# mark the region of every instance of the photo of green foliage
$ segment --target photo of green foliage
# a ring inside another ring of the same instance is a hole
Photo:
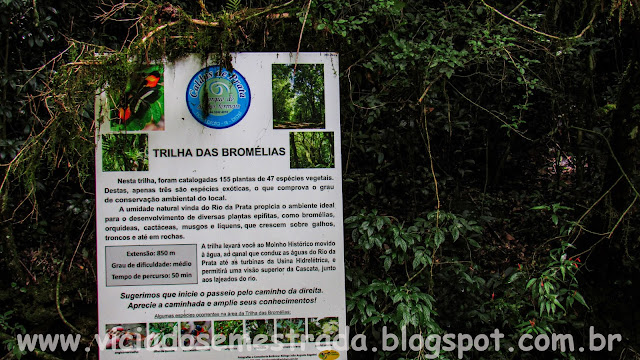
[[[337,317],[327,317],[323,318],[308,318],[308,329],[310,341],[333,341],[339,333],[339,321]]]
[[[332,168],[335,166],[334,147],[334,132],[290,132],[290,168]]]
[[[213,344],[220,346],[225,345],[238,345],[244,342],[242,338],[243,332],[243,320],[227,320],[225,321],[214,321],[214,327]]]
[[[282,336],[278,336],[279,341],[286,343],[300,343],[302,340],[302,338],[305,334],[305,318],[295,318],[293,319],[281,319],[277,320],[276,326],[277,330],[277,334]]]
[[[157,323],[149,323],[149,335],[147,339],[149,343],[149,347],[175,347],[178,345],[174,341],[177,337],[178,331],[177,322],[161,322]]]
[[[154,65],[135,72],[131,76],[124,89],[115,89],[110,92],[109,99],[109,104],[111,109],[110,120],[110,129],[113,131],[160,130],[164,130],[164,67],[161,65]]]
[[[263,320],[248,320],[246,324],[247,332],[249,339],[250,343],[262,343],[264,344],[273,343],[273,338],[275,333],[274,328],[274,321],[269,319]]]
[[[323,64],[297,64],[294,70],[294,64],[273,64],[272,69],[273,115],[273,127],[280,129],[325,129],[324,80],[324,69]]]
[[[103,171],[149,171],[148,138],[147,134],[108,134],[102,136],[102,167]]]

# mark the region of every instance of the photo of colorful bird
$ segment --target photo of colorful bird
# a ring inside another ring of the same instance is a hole
[[[111,118],[111,130],[115,131],[122,130],[164,130],[164,99],[163,66],[153,66],[144,70],[133,73],[127,85],[123,94],[119,97],[118,101],[113,101],[115,105]]]

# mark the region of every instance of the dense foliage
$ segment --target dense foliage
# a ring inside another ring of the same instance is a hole
[[[344,190],[346,222],[347,303],[352,334],[365,333],[371,345],[380,343],[382,325],[398,335],[404,325],[409,333],[490,333],[497,328],[507,335],[501,352],[467,353],[473,359],[552,358],[639,358],[640,348],[638,297],[640,235],[638,206],[640,91],[640,28],[637,0],[595,1],[450,1],[342,0],[273,2],[261,0],[139,2],[110,4],[94,1],[0,0],[0,100],[1,218],[2,283],[0,333],[9,358],[20,358],[14,334],[60,332],[63,327],[83,335],[94,359],[96,352],[89,336],[96,331],[95,256],[93,166],[94,94],[106,84],[127,94],[127,82],[142,66],[160,58],[175,59],[190,53],[213,54],[221,65],[229,67],[229,51],[335,51],[340,53]],[[585,339],[591,325],[600,333],[621,333],[623,341],[610,353],[511,353],[506,350],[521,333],[561,332]],[[312,67],[299,66],[295,74],[285,66],[274,89],[274,117],[282,117],[286,127],[305,127],[318,95],[302,93],[318,76]],[[427,353],[401,350],[394,352],[350,352],[351,359],[419,359]],[[114,159],[114,166],[146,166],[135,151],[140,138],[113,139],[127,143],[129,157]],[[309,154],[309,166],[334,166],[328,159],[313,160],[302,139],[293,147]],[[255,324],[255,332],[275,332],[264,324]],[[27,356],[55,358],[52,354],[36,353]],[[456,358],[454,353],[441,353],[440,359]],[[232,323],[220,333],[235,331]]]
[[[334,136],[333,132],[290,132],[290,151],[291,155],[290,164],[290,168],[333,168],[335,164],[334,155]]]

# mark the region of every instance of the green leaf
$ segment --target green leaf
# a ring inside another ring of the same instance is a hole
[[[481,247],[476,241],[472,239],[468,239],[469,244],[477,248],[480,248]]]
[[[378,217],[376,220],[376,227],[378,231],[380,231],[384,225],[384,221],[382,217]]]
[[[526,286],[526,289],[530,288],[533,284],[537,282],[537,278],[533,278],[529,280]]]
[[[365,187],[365,191],[371,195],[376,195],[376,189],[373,183],[368,183]]]
[[[359,217],[357,216],[349,216],[351,217],[347,217],[344,221],[345,224],[350,224],[354,222],[356,222]]]
[[[522,277],[522,272],[515,272],[515,273],[511,275],[508,281],[508,283],[512,283],[517,280],[521,275]]]
[[[392,302],[395,303],[396,303],[402,299],[402,293],[397,293],[392,296]]]
[[[348,302],[347,305],[347,311],[349,312],[353,310],[355,308],[356,304],[353,302]]]
[[[413,261],[412,265],[413,269],[415,269],[420,265],[422,261],[421,262],[421,257],[417,256],[416,256]]]
[[[543,287],[546,293],[548,294],[550,293],[552,289],[552,285],[548,282],[544,282],[544,283]]]
[[[444,242],[445,238],[444,231],[440,229],[436,229],[435,232],[434,237],[435,247],[438,247]]]
[[[400,237],[399,237],[396,244],[402,249],[402,251],[406,253],[407,249],[407,245],[405,241]]]
[[[466,273],[462,273],[463,278],[467,281],[467,282],[472,284],[473,283],[473,279]]]
[[[558,216],[556,214],[552,214],[551,218],[553,223],[555,224],[553,225],[557,225],[559,220]]]
[[[551,208],[547,205],[540,205],[538,206],[536,206],[529,209],[531,210],[548,210]]]
[[[586,304],[586,303],[583,297],[580,293],[576,291],[573,297],[580,303],[584,306],[588,308],[590,307]]]
[[[398,1],[394,2],[393,6],[395,10],[402,10],[406,5],[406,3],[401,1]]]
[[[367,304],[366,307],[366,311],[365,311],[367,316],[370,317],[371,317],[374,312],[376,311],[375,307],[371,304]]]
[[[564,311],[566,311],[566,310],[557,299],[557,297],[554,297],[553,302],[553,303],[559,307]]]
[[[451,230],[451,234],[454,242],[457,241],[460,235],[460,232],[456,225],[454,225]]]

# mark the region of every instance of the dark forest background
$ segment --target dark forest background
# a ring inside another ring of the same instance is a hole
[[[408,333],[490,333],[497,328],[507,335],[500,352],[467,353],[469,359],[640,359],[639,267],[640,241],[638,127],[640,123],[640,3],[636,0],[409,1],[381,0],[272,1],[257,0],[138,2],[23,0],[4,0],[0,4],[0,152],[2,182],[0,188],[0,285],[0,336],[3,358],[95,358],[96,302],[93,107],[94,92],[108,82],[113,90],[124,89],[131,74],[157,58],[175,59],[190,53],[213,54],[221,65],[229,67],[229,51],[334,51],[340,53],[342,148],[346,226],[347,305],[352,334],[366,333],[371,346],[379,345],[382,325],[397,333],[405,325]],[[586,343],[590,325],[599,333],[623,335],[612,352],[532,353],[507,351],[521,333],[570,333],[576,336],[576,348]],[[81,333],[91,353],[22,354],[14,348],[16,333]],[[351,359],[422,359],[425,352],[350,352]],[[455,359],[454,353],[444,353],[441,359]]]

